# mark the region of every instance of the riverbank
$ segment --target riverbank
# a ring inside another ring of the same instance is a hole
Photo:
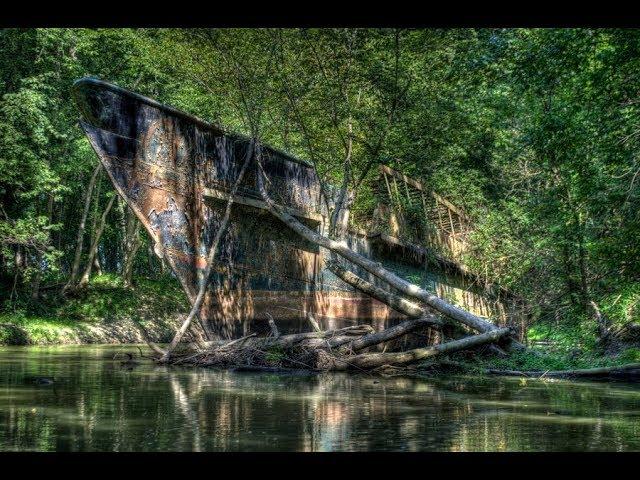
[[[462,352],[447,358],[424,363],[418,366],[420,375],[437,375],[455,373],[455,374],[517,376],[534,378],[553,377],[620,377],[638,379],[640,371],[640,351],[632,347],[614,355],[610,354],[606,355],[595,351],[585,352],[581,355],[574,355],[559,351],[553,352],[547,352],[535,347],[526,352],[519,352],[503,358],[471,352]],[[625,370],[618,373],[617,369]],[[570,374],[575,371],[575,375]]]
[[[93,278],[85,291],[72,298],[63,298],[52,292],[36,305],[0,314],[0,345],[102,344],[145,343],[145,337],[152,341],[162,343],[170,341],[187,311],[188,302],[178,282],[171,278],[149,280],[145,278],[135,278],[135,289],[124,287],[121,277],[106,274]]]
[[[169,342],[187,312],[188,303],[178,282],[170,277],[151,280],[143,277],[135,278],[135,289],[124,287],[121,277],[106,274],[93,278],[87,289],[75,297],[63,298],[52,291],[36,305],[0,314],[0,345],[111,344],[144,343],[146,339],[159,343]],[[595,348],[595,337],[588,328],[548,328],[543,324],[531,326],[529,333],[529,342],[533,351],[515,354],[502,358],[470,352],[462,352],[448,357],[442,362],[440,358],[421,366],[420,371],[437,373],[444,371],[478,374],[492,370],[531,371],[550,371],[619,366],[640,361],[640,349],[632,347],[607,355]]]

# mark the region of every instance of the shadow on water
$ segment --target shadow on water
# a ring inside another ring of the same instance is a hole
[[[322,374],[288,375],[162,367],[144,362],[134,368],[123,368],[114,353],[136,350],[131,347],[95,346],[67,347],[8,347],[0,349],[0,450],[77,451],[248,451],[404,450],[467,451],[557,451],[640,450],[640,386],[620,383],[611,384],[474,377],[454,377],[430,379],[402,378],[375,378],[363,375]],[[37,378],[54,379],[52,384],[38,383]]]

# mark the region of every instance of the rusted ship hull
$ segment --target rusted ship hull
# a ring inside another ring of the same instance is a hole
[[[100,80],[84,78],[74,84],[74,97],[81,114],[81,125],[117,191],[140,219],[155,245],[155,253],[166,260],[192,302],[202,284],[208,250],[221,222],[230,191],[234,185],[249,145],[247,138],[228,133],[195,117]],[[252,161],[235,198],[229,224],[221,239],[212,276],[199,317],[208,337],[232,337],[263,329],[268,330],[267,312],[274,317],[283,331],[309,330],[307,314],[312,313],[323,328],[338,328],[352,323],[368,321],[378,330],[401,316],[380,302],[357,292],[324,267],[329,252],[299,237],[266,210],[256,185],[256,165]],[[481,316],[492,317],[500,323],[506,318],[504,304],[499,300],[491,299],[473,282],[452,276],[446,270],[429,267],[400,243],[384,235],[353,231],[346,237],[352,248],[426,288]],[[266,146],[263,150],[262,164],[269,180],[265,186],[273,199],[308,226],[326,234],[328,226],[328,205],[332,200],[323,196],[312,165]],[[358,267],[350,265],[354,272],[383,288],[390,288]]]
[[[117,191],[136,214],[154,242],[156,254],[165,258],[190,298],[194,299],[202,280],[208,249],[221,221],[228,194],[236,179],[248,145],[248,139],[229,134],[199,119],[108,83],[85,77],[74,84],[74,96],[82,116],[81,125]],[[287,319],[290,329],[300,329],[307,313],[313,313],[325,326],[364,319],[384,321],[396,315],[386,305],[355,292],[324,268],[325,252],[296,235],[263,209],[255,183],[255,165],[252,164],[241,185],[228,228],[223,236],[200,318],[209,336],[233,337],[264,321],[267,312],[276,318]],[[311,165],[267,147],[263,155],[263,164],[269,180],[267,187],[271,196],[311,227],[324,229],[327,218],[326,205]]]

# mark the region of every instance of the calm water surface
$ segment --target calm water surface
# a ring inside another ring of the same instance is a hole
[[[435,379],[375,378],[364,375],[285,375],[223,372],[203,369],[164,368],[147,362],[133,369],[124,369],[112,358],[116,352],[135,351],[132,347],[92,346],[63,347],[0,347],[0,450],[57,451],[276,451],[329,451],[378,450],[407,451],[640,451],[640,384],[574,382],[470,377],[454,377]],[[53,385],[37,385],[36,377],[53,377]]]

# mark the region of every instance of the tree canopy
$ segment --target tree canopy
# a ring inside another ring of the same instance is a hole
[[[69,93],[74,80],[89,74],[147,95],[236,132],[260,137],[264,142],[312,162],[328,188],[341,189],[353,225],[366,227],[374,206],[368,181],[382,163],[420,180],[464,209],[474,220],[474,232],[464,262],[475,271],[525,297],[537,319],[568,322],[591,317],[595,303],[612,319],[626,323],[638,318],[640,233],[640,31],[607,29],[241,29],[5,29],[0,31],[0,249],[1,298],[5,309],[25,308],[44,285],[64,283],[70,275],[87,187],[97,160],[77,123],[78,113]],[[133,249],[137,225],[123,204],[106,210],[114,191],[102,173],[88,195],[86,243],[91,246],[105,211],[104,231],[97,244],[97,268],[122,272],[129,254],[135,272],[161,276],[162,266],[147,247]]]

